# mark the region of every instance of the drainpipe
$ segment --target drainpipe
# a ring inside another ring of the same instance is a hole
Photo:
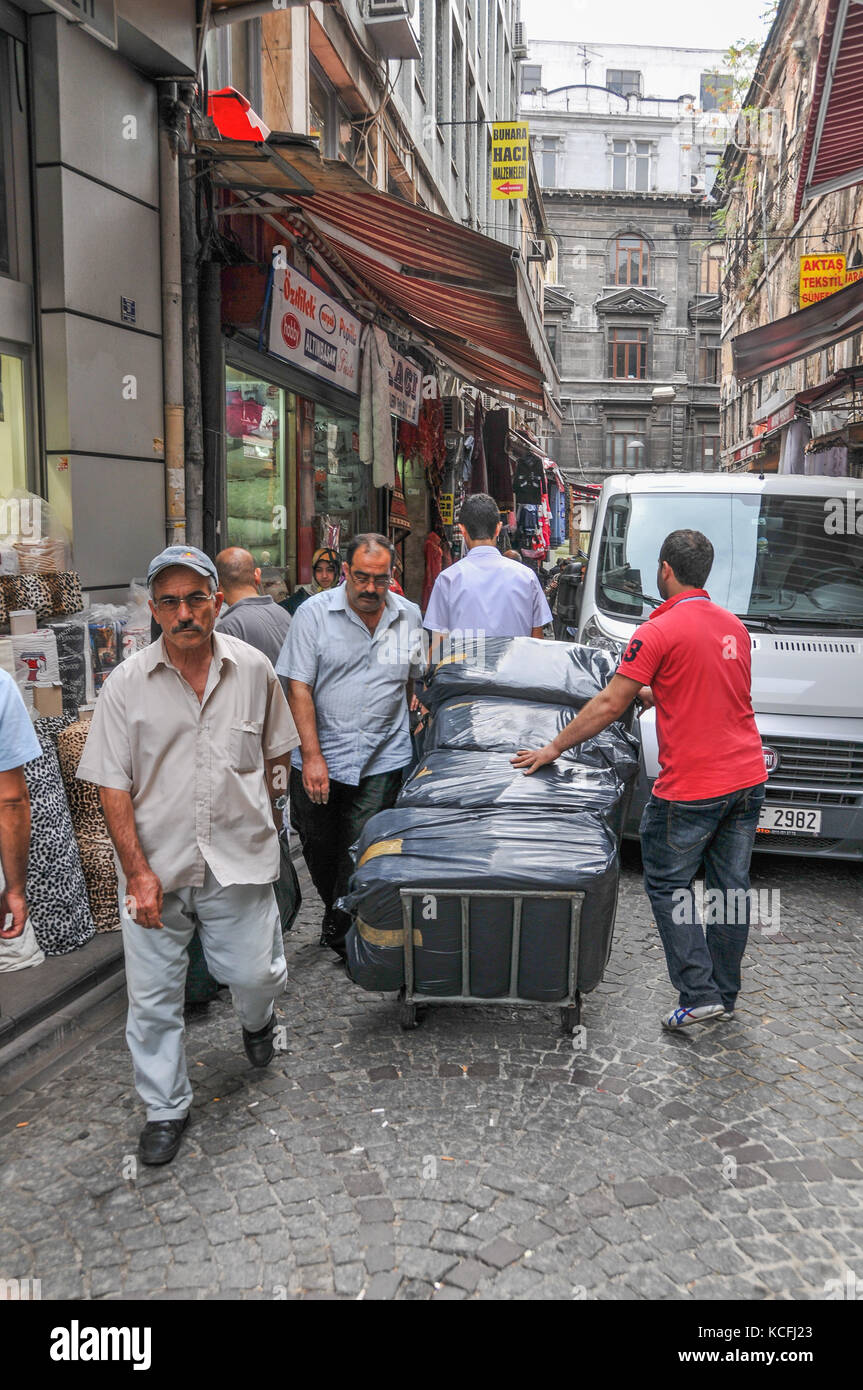
[[[176,83],[168,82],[161,85],[159,101],[159,160],[164,426],[164,452],[167,544],[183,544],[186,538],[184,447],[183,341],[179,198],[179,112],[176,100]]]
[[[200,250],[197,223],[197,188],[190,120],[190,110],[195,101],[195,87],[191,84],[181,84],[179,104],[183,133],[180,149],[179,203],[182,295],[184,434],[184,469],[187,542],[199,548],[203,547],[203,481],[204,459],[201,401],[198,260]]]

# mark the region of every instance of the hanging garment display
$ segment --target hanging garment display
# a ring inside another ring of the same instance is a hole
[[[804,419],[794,419],[783,432],[778,469],[779,474],[803,475],[805,471],[805,458],[804,451],[811,438],[809,422]]]
[[[427,534],[424,546],[425,567],[421,606],[424,613],[428,605],[434,584],[445,565],[441,538],[436,531],[431,531]]]
[[[95,930],[79,853],[56,751],[50,737],[40,740],[43,755],[24,766],[31,804],[31,836],[26,895],[37,942],[46,955],[63,955],[75,950],[92,938]]]
[[[389,382],[392,352],[385,332],[376,325],[367,325],[361,338],[362,360],[360,381],[359,436],[359,456],[362,462],[372,466],[372,480],[375,487],[393,487],[395,468]]]
[[[509,410],[505,408],[487,412],[484,424],[484,441],[488,482],[488,491],[502,512],[515,506],[513,486],[512,468],[508,448],[509,424]]]
[[[478,397],[474,403],[473,426],[473,446],[471,458],[471,473],[468,492],[472,494],[482,493],[489,494],[489,487],[484,432],[486,413]]]

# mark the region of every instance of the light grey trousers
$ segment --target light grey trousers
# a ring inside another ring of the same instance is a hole
[[[271,884],[220,886],[208,867],[203,886],[185,888],[164,894],[161,929],[147,929],[137,924],[124,909],[125,883],[119,884],[128,1002],[126,1037],[133,1061],[136,1089],[146,1105],[147,1120],[180,1119],[188,1112],[192,1098],[184,1047],[184,994],[188,960],[186,949],[197,926],[209,972],[219,981],[229,986],[240,1025],[253,1032],[262,1029],[270,1018],[274,1002],[284,990],[287,976],[279,916]]]

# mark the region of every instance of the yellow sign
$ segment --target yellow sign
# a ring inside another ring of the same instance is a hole
[[[527,124],[498,122],[492,125],[492,148],[491,195],[493,200],[518,200],[528,197],[529,161],[529,128]]]
[[[454,506],[454,494],[441,494],[439,500],[439,508],[443,524],[449,525],[453,524]]]
[[[819,302],[841,289],[848,283],[845,256],[840,254],[805,255],[800,258],[800,309]]]

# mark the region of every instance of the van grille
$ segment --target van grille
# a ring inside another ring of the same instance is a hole
[[[767,803],[790,804],[798,804],[810,806],[856,806],[863,801],[863,792],[859,795],[794,788],[785,788],[768,782]]]
[[[863,744],[829,740],[768,737],[762,741],[779,754],[779,765],[775,773],[770,776],[768,785],[771,790],[787,784],[822,789],[852,789],[863,794]]]

